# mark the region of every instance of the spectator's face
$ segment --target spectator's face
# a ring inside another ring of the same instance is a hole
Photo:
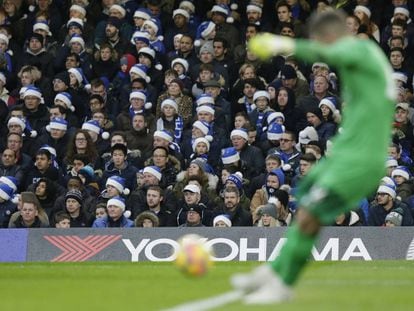
[[[120,150],[114,150],[112,154],[112,159],[113,161],[115,166],[118,167],[122,166],[125,162],[126,158],[126,155]]]
[[[251,67],[247,67],[243,73],[242,74],[242,79],[244,80],[250,78],[255,78],[255,73],[253,68]]]
[[[153,159],[154,165],[160,168],[165,168],[167,164],[168,160],[168,156],[165,151],[166,150],[160,149],[156,149],[153,153]]]
[[[249,22],[250,23],[254,23],[258,21],[260,21],[261,15],[262,14],[256,11],[248,11],[247,14],[247,18]]]
[[[122,144],[126,145],[126,142],[125,142],[123,137],[120,135],[114,135],[111,139],[111,146],[114,146],[116,144]]]
[[[183,15],[179,14],[176,14],[174,18],[174,22],[177,28],[181,28],[185,26],[187,24],[187,20]]]
[[[210,123],[214,120],[214,115],[208,112],[204,111],[200,111],[197,115],[198,120],[200,121],[204,121]]]
[[[87,145],[87,140],[84,134],[82,133],[78,133],[75,138],[75,145],[76,149],[81,150],[86,149]]]
[[[300,174],[303,176],[307,174],[312,166],[313,165],[309,162],[304,160],[300,160],[300,164],[299,166],[300,170]]]
[[[106,97],[106,91],[104,86],[102,85],[98,85],[100,86],[92,86],[91,90],[91,94],[94,95],[99,95],[104,98]]]
[[[140,115],[135,115],[133,118],[132,123],[132,127],[133,125],[134,130],[139,131],[144,130],[146,126],[144,118],[144,116]]]
[[[154,227],[154,225],[152,221],[153,220],[148,219],[144,219],[142,225],[143,228],[149,228]]]
[[[194,193],[189,191],[185,191],[184,194],[184,198],[187,205],[196,204],[199,202],[200,196],[198,193]]]
[[[405,35],[405,33],[403,27],[402,27],[398,25],[392,25],[392,36],[400,36],[404,37]]]
[[[211,71],[207,70],[202,70],[199,74],[200,80],[201,82],[205,82],[209,80],[213,77],[213,73]]]
[[[79,202],[76,200],[72,198],[68,198],[67,200],[66,198],[66,208],[69,213],[75,213],[79,211],[81,206]]]
[[[247,120],[246,121],[245,117],[241,116],[236,116],[235,118],[234,125],[236,129],[241,128],[246,124]]]
[[[390,53],[390,61],[393,67],[399,67],[401,66],[403,61],[404,61],[404,57],[402,55],[400,51],[394,51]]]
[[[19,152],[22,147],[22,139],[19,133],[14,135],[10,135],[7,139],[7,148],[15,152]]]
[[[8,127],[9,133],[22,134],[23,131],[21,126],[17,124],[11,123]]]
[[[225,192],[224,197],[224,203],[225,207],[227,210],[232,211],[236,208],[239,203],[240,199],[236,192]]]
[[[276,189],[278,189],[280,185],[279,182],[278,177],[275,175],[272,174],[267,177],[266,185],[269,187]]]
[[[109,217],[114,220],[118,220],[122,216],[123,212],[123,209],[120,207],[111,204],[107,206],[107,212]]]
[[[259,110],[263,110],[267,107],[268,103],[268,101],[266,97],[260,97],[256,99],[255,103],[257,107]]]
[[[388,147],[388,155],[393,158],[397,160],[400,158],[400,154],[398,152],[396,147]]]
[[[22,85],[22,86],[26,86],[34,83],[34,80],[30,72],[23,72],[21,76],[20,81]]]
[[[282,6],[277,9],[277,15],[280,22],[289,22],[290,18],[290,13],[287,6]]]
[[[58,129],[51,129],[50,134],[50,136],[54,139],[59,139],[63,137],[65,135],[66,131]]]
[[[25,96],[24,101],[25,107],[30,111],[36,111],[38,108],[40,104],[40,100],[38,97],[29,95],[31,96]]]
[[[79,160],[74,160],[73,163],[73,170],[74,168],[75,172],[79,172],[79,170],[83,168],[85,165],[85,163]]]
[[[56,223],[56,228],[62,229],[66,229],[70,228],[70,220],[68,219],[64,219]]]
[[[50,108],[49,112],[50,116],[50,120],[54,118],[58,118],[57,117],[61,118],[63,117],[64,119],[64,114],[61,113],[59,109],[60,108],[55,107],[54,108]],[[57,104],[55,100],[55,104],[58,105],[58,102]],[[63,105],[65,104],[59,104],[64,107]],[[59,101],[58,99],[57,101]]]
[[[246,39],[246,41],[248,41],[257,34],[257,31],[255,27],[249,26],[248,26],[245,33]]]
[[[161,203],[162,199],[162,198],[159,192],[158,191],[149,189],[147,192],[146,197],[147,204],[149,208],[154,208],[158,206]]]
[[[24,202],[21,211],[21,215],[24,222],[29,223],[30,223],[34,222],[37,215],[38,215],[38,211],[36,207],[33,203],[30,203]]]
[[[196,153],[199,154],[206,154],[208,152],[207,145],[205,143],[201,142],[202,143],[198,143],[196,147]]]
[[[200,53],[200,61],[205,64],[211,63],[212,62],[214,58],[213,54],[212,54],[209,52],[203,51],[205,52]]]
[[[218,41],[213,43],[214,52],[214,56],[215,58],[219,58],[223,57],[227,50],[224,48],[223,43],[224,42],[221,42]]]
[[[317,127],[321,122],[321,121],[315,114],[308,112],[306,116],[307,116],[307,119],[308,123],[315,127]]]
[[[280,166],[279,162],[273,159],[267,159],[265,162],[266,167],[266,171],[269,172],[274,169],[278,168]]]
[[[100,52],[100,56],[102,61],[109,61],[111,58],[111,50],[108,48],[102,48]]]
[[[3,53],[7,50],[8,46],[6,42],[4,40],[0,40],[0,52],[4,52]]]
[[[75,68],[79,66],[79,64],[76,59],[76,57],[72,56],[68,56],[66,59],[65,65],[66,69]]]
[[[231,138],[232,146],[238,151],[239,151],[246,145],[247,141],[242,137],[237,135],[233,135]]]
[[[293,38],[295,37],[295,33],[293,29],[289,27],[286,26],[281,29],[280,35],[289,37]]]
[[[158,185],[159,183],[158,179],[153,175],[147,172],[145,172],[144,171],[143,176],[144,185],[148,186],[151,185]]]
[[[328,90],[329,86],[327,81],[326,78],[325,78],[321,76],[317,76],[314,80],[314,90],[315,94],[322,94],[326,92]]]
[[[218,87],[213,86],[215,87],[213,87],[209,86],[204,89],[205,93],[210,95],[215,99],[219,96],[221,89]]]
[[[71,37],[75,34],[80,35],[82,35],[82,29],[75,25],[71,25],[68,30],[68,34],[70,38]]]
[[[403,123],[406,123],[408,120],[408,111],[405,110],[401,108],[397,108],[396,110],[395,117],[395,121]]]
[[[215,12],[213,12],[212,15],[212,21],[217,25],[221,25],[225,23],[226,18],[223,14]]]
[[[178,73],[176,74],[180,75],[184,74],[185,70],[185,69],[181,64],[176,63],[175,65],[174,63],[173,69]]]
[[[324,117],[328,117],[328,116],[330,112],[330,108],[329,110],[328,106],[323,104],[324,105],[321,105],[320,109],[322,113],[322,114]]]
[[[159,6],[155,5],[147,4],[147,7],[150,11],[152,16],[158,16],[161,12],[161,8]]]
[[[280,141],[280,149],[283,151],[291,151],[293,148],[295,142],[290,134],[283,133],[281,138]]]
[[[116,196],[119,195],[119,192],[114,186],[110,185],[106,185],[106,188],[108,196],[111,197],[111,198]]]
[[[35,165],[40,171],[45,171],[50,166],[51,162],[51,161],[47,156],[43,154],[40,154],[36,156]]]
[[[170,96],[176,97],[180,95],[181,93],[181,89],[179,85],[177,83],[173,82],[168,86],[168,92]]]
[[[97,209],[96,207],[95,216],[97,219],[102,218],[106,216],[107,216],[107,214],[106,209],[102,207],[98,207]]]
[[[195,176],[199,175],[200,171],[200,167],[197,165],[193,163],[191,163],[188,168],[187,171],[189,176]]]
[[[255,89],[257,88],[251,85],[252,84],[245,83],[243,90],[243,94],[248,98],[253,98],[253,96],[257,89]]]
[[[192,224],[199,224],[201,220],[201,215],[194,211],[188,211],[187,216],[187,223]]]
[[[98,112],[94,112],[92,116],[92,119],[96,121],[98,121],[100,127],[103,127],[105,122],[105,117],[104,113],[103,113],[99,111]]]
[[[154,149],[156,147],[163,147],[168,148],[169,146],[170,141],[169,143],[169,141],[163,138],[159,137],[155,136],[157,137],[154,137],[153,144]]]
[[[191,38],[186,36],[183,36],[180,41],[180,51],[183,53],[187,53],[191,51],[193,47],[193,43]]]
[[[380,205],[384,206],[388,204],[392,199],[388,194],[384,193],[377,193],[376,198],[376,202],[377,200],[378,205]]]
[[[49,0],[38,0],[38,5],[40,10],[43,11],[47,10],[49,6]]]
[[[2,162],[4,166],[9,167],[15,164],[16,164],[17,160],[15,154],[15,152],[9,149],[5,149],[2,154]]]
[[[288,101],[288,95],[287,91],[282,89],[283,90],[280,90],[278,94],[277,101],[280,107],[285,107],[287,105]]]
[[[70,46],[71,46],[71,52],[78,54],[80,54],[81,53],[83,49],[82,45],[78,42],[72,42]]]
[[[360,26],[358,22],[357,22],[355,18],[351,17],[347,17],[346,20],[346,25],[347,31],[348,33],[353,35],[357,34],[359,26]]]
[[[143,108],[145,103],[144,103],[143,99],[139,98],[131,98],[130,102],[133,109],[133,110],[137,111],[142,109]]]
[[[42,181],[43,182],[38,183],[38,185],[36,187],[35,192],[36,196],[42,198],[40,197],[45,197],[46,195],[47,187],[46,183]]]
[[[53,82],[53,90],[56,92],[60,92],[64,91],[68,88],[64,82],[62,80],[58,79],[54,79]]]

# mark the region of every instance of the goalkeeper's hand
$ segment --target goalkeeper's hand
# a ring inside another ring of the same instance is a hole
[[[249,42],[248,47],[251,52],[261,59],[264,60],[268,59],[276,55],[283,54],[288,54],[293,53],[295,47],[295,43],[294,39],[284,36],[274,35],[270,33],[265,33],[263,34],[259,34],[252,38]]]

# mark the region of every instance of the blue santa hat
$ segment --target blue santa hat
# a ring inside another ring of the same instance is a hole
[[[130,42],[135,45],[138,42],[143,42],[147,45],[150,45],[150,34],[146,31],[135,31],[132,36]]]
[[[227,147],[229,148],[222,149],[221,158],[222,162],[224,165],[234,163],[239,161],[240,160],[240,156],[237,150],[233,147]]]
[[[67,25],[68,30],[71,26],[74,26],[80,29],[83,29],[84,27],[84,23],[82,19],[78,18],[70,18],[66,25]]]
[[[72,105],[72,97],[70,93],[64,92],[60,92],[55,96],[54,101],[59,100],[66,104],[67,109],[68,109],[73,112],[75,111],[75,107],[76,106]]]
[[[11,125],[19,125],[21,128],[23,132],[23,136],[33,137],[31,138],[33,138],[37,136],[37,131],[33,130],[30,125],[29,121],[23,118],[17,117],[12,117],[8,120],[7,125],[8,128]]]
[[[246,140],[247,142],[248,140],[248,134],[247,130],[243,128],[238,128],[240,129],[236,129],[232,130],[231,135],[230,133],[230,138],[233,138],[235,136],[239,136]]]
[[[53,129],[65,131],[67,130],[68,122],[64,119],[59,117],[55,117],[50,120],[49,125],[46,126],[46,130],[49,132]]]
[[[123,212],[124,211],[126,206],[125,201],[122,197],[118,196],[115,196],[107,201],[107,207],[111,205],[113,205],[121,208]]]
[[[281,112],[271,112],[267,117],[267,124],[272,124],[272,123],[277,121],[279,118],[283,120],[283,122],[285,121],[285,117],[283,113]]]
[[[162,177],[162,173],[159,167],[155,166],[147,166],[143,169],[143,173],[148,173],[152,175],[157,178],[158,181],[160,181]]]
[[[110,185],[117,189],[120,194],[128,195],[130,192],[130,190],[129,189],[125,187],[125,178],[115,175],[108,178],[105,184],[105,186]]]
[[[397,176],[401,176],[402,177],[406,179],[404,180],[409,180],[411,176],[411,174],[407,167],[403,166],[397,166],[392,172],[391,177],[394,178]]]
[[[12,188],[9,185],[5,184],[0,184],[0,198],[1,198],[6,201],[9,201],[13,196],[14,192]]]
[[[71,44],[75,42],[78,42],[82,47],[83,50],[85,47],[85,42],[82,36],[77,34],[74,34],[69,41],[69,44]]]
[[[192,148],[193,152],[196,152],[196,148],[199,143],[204,143],[207,147],[207,153],[210,149],[210,141],[204,137],[199,137],[195,139],[192,145]]]
[[[151,18],[151,12],[146,8],[138,8],[135,12],[133,17],[136,18],[140,18],[142,19],[147,20]]]
[[[197,106],[206,105],[204,104],[214,105],[214,98],[209,94],[203,93],[199,95],[196,100]]]
[[[129,72],[130,74],[133,73],[137,74],[138,76],[142,78],[148,83],[149,83],[151,79],[150,78],[147,74],[147,73],[149,69],[146,65],[140,64],[136,64],[132,66]]]
[[[104,132],[100,126],[98,121],[94,120],[88,120],[82,124],[82,129],[94,132],[95,133],[98,135],[102,135],[101,136],[104,140],[108,139],[110,135],[109,134],[108,132]]]
[[[283,125],[281,125],[278,123],[272,123],[267,130],[267,139],[270,140],[280,140],[284,131],[285,130]]]
[[[145,104],[144,103],[144,108],[147,109],[147,110],[152,108],[152,103],[148,102],[146,102],[147,98],[146,92],[141,90],[136,90],[138,91],[132,91],[130,94],[129,99],[130,101],[135,98],[143,100]]]
[[[157,18],[153,17],[153,18],[146,20],[143,24],[143,28],[146,24],[147,25],[154,29],[156,33],[158,40],[163,41],[164,39],[164,37],[162,35],[162,29],[160,20]]]
[[[231,15],[230,8],[225,4],[221,4],[217,5],[214,5],[211,11],[213,13],[219,13],[225,16],[226,18],[226,22],[229,23],[233,23],[234,21],[233,17],[229,16]]]
[[[1,176],[0,179],[0,184],[5,184],[12,188],[15,193],[17,191],[19,182],[18,179],[13,176]]]
[[[37,21],[33,26],[33,32],[35,32],[37,30],[44,30],[47,34],[47,36],[52,36],[52,32],[51,34],[50,29],[48,23],[45,21]]]
[[[23,98],[25,98],[27,96],[32,96],[36,97],[40,99],[40,103],[43,104],[45,103],[40,89],[32,85],[28,85],[25,90],[23,94]]]
[[[79,68],[72,68],[68,69],[68,72],[73,74],[76,78],[77,82],[78,80],[79,85],[84,85],[89,84],[89,83],[82,69],[83,68],[77,67]]]
[[[338,115],[340,114],[340,112],[337,108],[337,102],[335,98],[333,97],[326,97],[321,100],[318,106],[319,106],[320,109],[322,105],[326,105],[332,112],[333,114]]]
[[[226,181],[227,184],[227,181],[231,181],[235,184],[239,191],[240,190],[241,190],[243,186],[243,174],[240,172],[236,172],[236,173],[229,175]]]
[[[397,167],[398,165],[398,164],[397,160],[392,157],[387,157],[386,164],[386,168],[393,167]]]
[[[205,112],[209,113],[213,115],[215,114],[215,109],[213,105],[209,104],[203,104],[199,106],[196,109],[196,113],[199,114],[201,112]]]
[[[204,135],[204,138],[208,141],[210,142],[213,141],[211,125],[208,122],[204,121],[200,121],[198,120],[193,123],[193,127],[195,127],[199,129]]]
[[[387,184],[383,184],[379,186],[377,190],[377,194],[380,193],[385,193],[389,195],[394,199],[395,199],[396,195],[396,189],[395,185]]]
[[[268,175],[273,175],[277,176],[279,182],[279,186],[283,185],[285,182],[285,175],[282,169],[280,168],[276,168],[278,169],[274,169],[269,172]]]
[[[214,22],[210,21],[205,21],[198,26],[196,34],[196,40],[194,41],[194,45],[197,47],[201,46],[201,41],[206,39],[211,32],[214,31],[214,30],[216,26]]]

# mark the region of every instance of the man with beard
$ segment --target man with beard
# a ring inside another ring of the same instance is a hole
[[[142,114],[135,114],[132,118],[132,129],[126,132],[126,139],[128,147],[133,150],[137,149],[141,151],[142,158],[145,159],[149,157],[152,151],[153,143],[153,134],[149,130],[147,121],[146,117]]]
[[[224,191],[224,205],[216,210],[216,215],[224,214],[228,215],[230,219],[233,226],[252,226],[252,215],[247,211],[242,208],[240,204],[240,194],[237,187],[232,187],[228,186]]]

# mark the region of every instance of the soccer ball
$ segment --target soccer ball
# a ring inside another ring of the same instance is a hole
[[[175,261],[175,265],[185,274],[189,276],[196,277],[200,277],[206,274],[212,265],[212,252],[210,247],[206,246],[202,240],[201,236],[194,234],[189,234],[181,237],[178,241],[179,247],[177,251],[177,256]]]

